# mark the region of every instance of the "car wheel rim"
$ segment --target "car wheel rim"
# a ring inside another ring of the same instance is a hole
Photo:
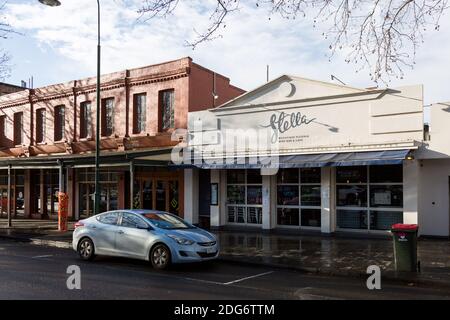
[[[92,247],[89,241],[85,241],[81,243],[80,248],[80,252],[81,256],[85,257],[86,258],[90,256],[92,251]]]
[[[160,247],[156,249],[153,254],[153,260],[155,264],[159,266],[163,266],[167,263],[168,259],[168,254],[166,249]]]

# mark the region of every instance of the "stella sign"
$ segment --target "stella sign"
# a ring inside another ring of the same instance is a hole
[[[308,125],[317,118],[309,118],[301,112],[293,112],[289,114],[284,112],[280,112],[278,113],[273,113],[270,117],[268,125],[262,125],[262,127],[269,128],[269,127],[273,129],[272,141],[274,144],[277,140],[279,133],[284,133],[288,131],[293,128]]]

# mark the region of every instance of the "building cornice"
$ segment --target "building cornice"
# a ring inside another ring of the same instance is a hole
[[[78,86],[76,85],[82,83],[82,80],[75,80],[71,86],[66,86],[65,88],[52,90],[52,86],[48,87],[48,92],[42,92],[42,89],[30,89],[28,95],[19,98],[6,101],[0,101],[0,109],[25,105],[31,102],[35,103],[40,102],[64,98],[69,98],[74,96],[74,94],[79,95],[94,93],[96,90],[96,83],[82,86]],[[117,78],[101,83],[100,91],[104,92],[124,87],[127,85],[132,86],[142,85],[152,83],[169,81],[181,78],[186,77],[190,74],[190,67],[187,66],[164,72],[152,73],[137,77],[127,77],[126,75],[128,70],[124,73],[124,77]],[[56,87],[59,85],[53,85]]]

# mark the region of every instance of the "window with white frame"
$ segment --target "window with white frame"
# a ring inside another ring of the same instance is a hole
[[[376,166],[363,166],[341,167],[336,167],[336,194],[337,228],[344,229],[377,230],[389,230],[392,224],[403,222],[403,170],[402,165],[378,165]]]
[[[227,219],[228,223],[253,224],[262,224],[262,177],[260,174],[260,170],[227,170]]]
[[[321,226],[321,172],[320,168],[304,168],[296,169],[280,169],[277,175],[277,225],[282,226],[313,227],[317,228]]]

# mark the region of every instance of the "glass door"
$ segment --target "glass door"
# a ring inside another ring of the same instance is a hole
[[[93,215],[94,201],[94,184],[82,183],[80,185],[80,214],[81,218],[85,218],[89,217]]]
[[[138,178],[134,181],[134,185],[133,208],[146,209],[153,210],[164,211],[179,215],[180,211],[180,195],[179,187],[180,183],[178,179],[162,177],[141,177],[143,178]]]
[[[94,211],[95,184],[91,183],[80,183],[79,186],[79,202],[79,206],[80,216],[83,218],[88,217],[93,215]],[[103,212],[110,211],[118,209],[118,193],[117,184],[107,183],[100,183],[100,196],[99,213]]]
[[[7,192],[7,188],[3,187],[0,187],[0,216],[2,216],[2,217],[7,215],[7,207],[8,201]]]
[[[117,210],[118,208],[118,193],[117,184],[106,183],[102,183],[101,185],[100,183],[100,213],[108,211]]]
[[[151,179],[147,179],[142,182],[142,208],[145,209],[150,209],[150,210],[154,208],[153,203],[153,182]]]
[[[166,208],[166,201],[167,193],[166,191],[167,181],[161,180],[157,180],[156,183],[156,200],[155,209],[161,211],[167,211]]]
[[[169,188],[168,197],[169,197],[168,201],[169,207],[168,211],[174,214],[179,215],[179,181],[177,180],[172,180],[168,181]]]
[[[58,216],[59,200],[58,196],[59,192],[59,186],[55,185],[48,185],[47,188],[47,211],[49,215]]]

